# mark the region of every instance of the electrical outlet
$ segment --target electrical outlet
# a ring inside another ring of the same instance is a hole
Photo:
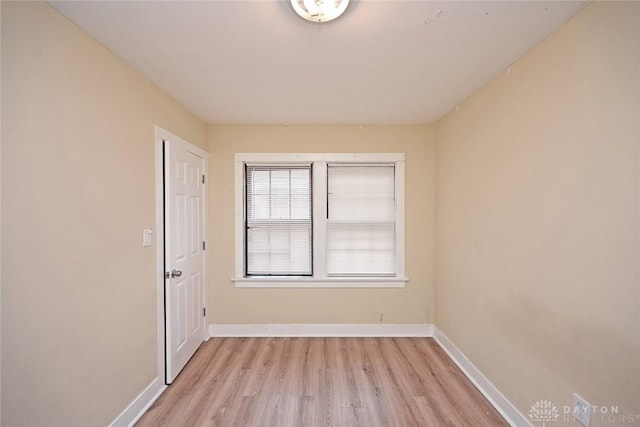
[[[592,406],[585,400],[578,395],[574,393],[574,400],[573,415],[574,419],[585,427],[589,427],[591,418],[592,410]]]

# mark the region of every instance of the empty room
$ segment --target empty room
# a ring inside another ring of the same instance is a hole
[[[362,0],[94,1],[1,1],[0,279],[0,424],[5,427],[198,426],[579,426],[640,426],[640,1],[446,1]]]

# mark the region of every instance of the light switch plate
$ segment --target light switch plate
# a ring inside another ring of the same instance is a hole
[[[144,229],[143,232],[143,247],[148,247],[152,245],[152,238],[153,230],[149,228],[150,229]]]

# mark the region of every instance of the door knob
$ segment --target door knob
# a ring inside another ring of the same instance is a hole
[[[171,276],[172,278],[179,277],[182,275],[182,271],[177,270],[173,269],[171,272]]]

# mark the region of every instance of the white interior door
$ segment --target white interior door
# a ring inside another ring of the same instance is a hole
[[[204,182],[206,153],[194,146],[176,138],[164,141],[165,232],[165,288],[166,384],[172,382],[205,339],[204,271],[204,237],[205,199]]]

